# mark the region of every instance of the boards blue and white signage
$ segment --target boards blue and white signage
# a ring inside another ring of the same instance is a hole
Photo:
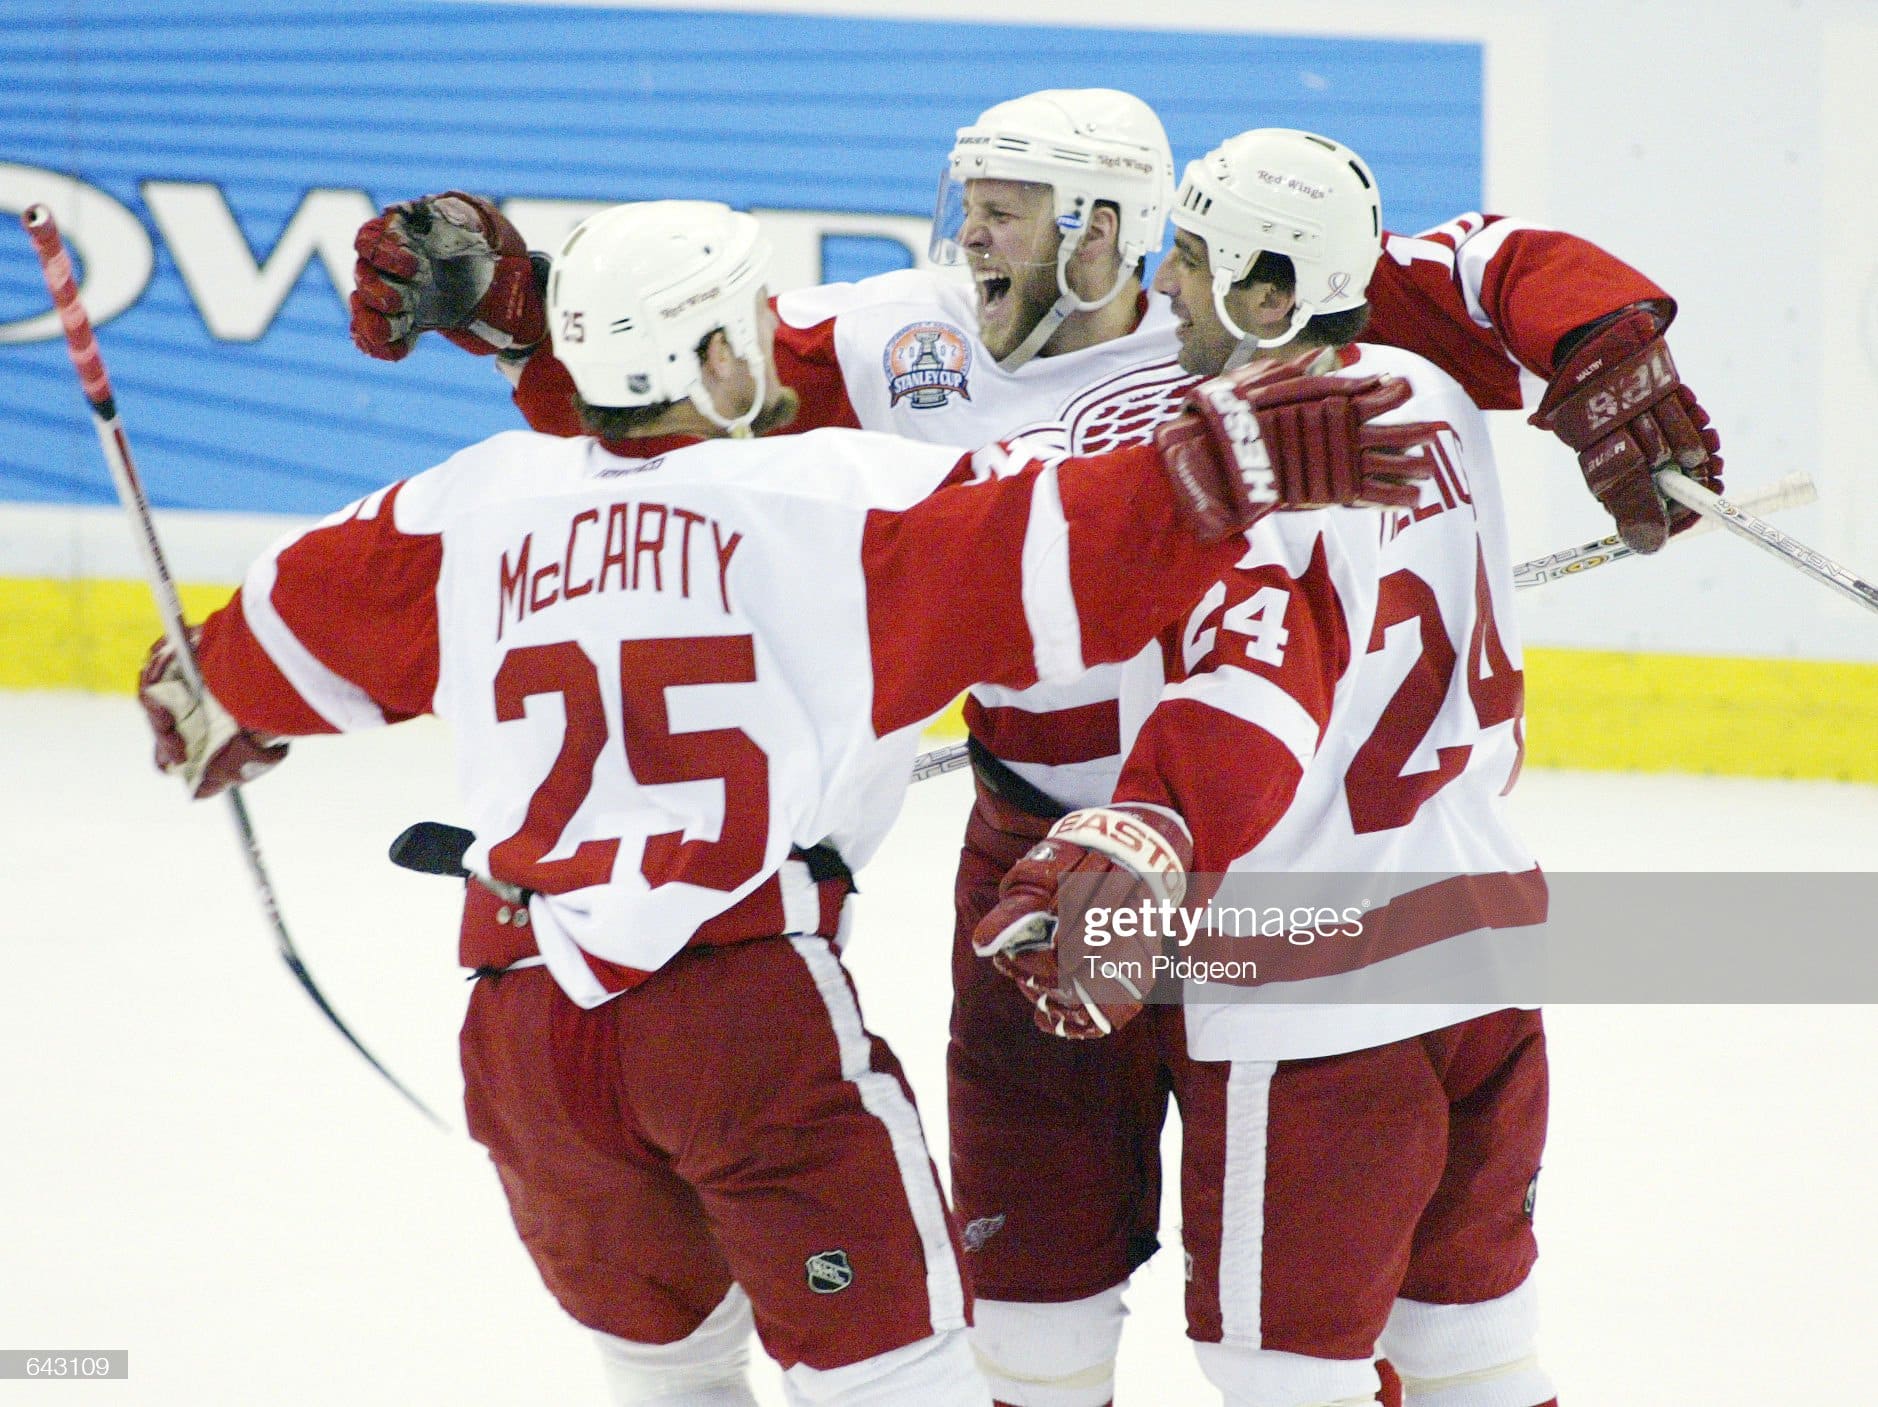
[[[123,0],[108,7],[0,0],[0,401],[0,502],[93,505],[111,496],[29,243],[13,216],[36,200],[51,204],[68,238],[153,501],[161,507],[312,515],[443,458],[469,440],[519,423],[492,368],[441,343],[391,367],[358,355],[345,334],[354,229],[386,202],[455,186],[494,196],[539,249],[597,205],[638,198],[711,197],[756,211],[778,246],[778,286],[844,279],[907,265],[921,258],[938,172],[954,130],[995,101],[1045,86],[1115,86],[1139,93],[1163,115],[1179,164],[1246,126],[1286,124],[1334,134],[1363,153],[1377,172],[1391,228],[1417,230],[1479,205],[1482,175],[1482,58],[1479,44],[522,5],[332,0],[314,10],[282,0]]]

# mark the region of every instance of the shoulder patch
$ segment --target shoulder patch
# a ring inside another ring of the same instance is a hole
[[[896,405],[904,398],[912,409],[933,409],[945,407],[953,394],[970,401],[969,378],[973,356],[972,339],[957,325],[935,320],[921,320],[903,327],[888,340],[883,355],[883,369],[890,395],[889,406]]]

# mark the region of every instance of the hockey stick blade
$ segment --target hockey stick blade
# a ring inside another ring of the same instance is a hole
[[[1802,543],[1672,468],[1656,472],[1655,480],[1663,495],[1715,522],[1801,572],[1869,610],[1878,612],[1878,588],[1831,558]]]
[[[176,587],[156,533],[147,498],[118,415],[110,382],[65,248],[50,209],[36,203],[21,213],[21,222],[32,241],[64,332],[68,351],[78,377],[120,503],[129,519],[148,583],[181,672],[193,691],[201,693],[204,685],[188,637]],[[286,927],[239,786],[223,792],[258,899],[268,921],[280,956],[311,1000],[343,1038],[412,1106],[438,1127],[448,1129],[443,1120],[381,1064],[337,1014],[305,966]]]
[[[1520,563],[1512,569],[1516,588],[1525,589],[1584,572],[1635,555],[1616,534]],[[1745,497],[1739,506],[1752,512],[1769,513],[1812,503],[1817,499],[1817,489],[1810,475],[1797,471]],[[955,743],[917,755],[910,778],[916,783],[965,767],[969,760],[965,743]],[[1677,535],[1680,540],[1720,526],[1706,518],[1699,524]]]
[[[467,879],[470,873],[463,863],[467,851],[475,838],[472,831],[438,822],[419,822],[409,826],[389,846],[388,857],[393,864],[411,871]]]

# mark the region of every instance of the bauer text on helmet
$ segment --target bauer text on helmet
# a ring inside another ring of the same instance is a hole
[[[582,400],[592,407],[630,409],[689,403],[711,424],[734,433],[745,429],[775,398],[778,388],[771,368],[770,321],[764,292],[771,252],[753,217],[711,201],[656,201],[615,206],[587,218],[570,233],[555,260],[548,292],[549,328],[557,358],[565,365]],[[726,355],[748,371],[750,388],[726,408],[707,390],[706,349],[721,332]]]
[[[1172,210],[1176,248],[1157,273],[1156,288],[1173,296],[1183,344],[1182,366],[1210,374],[1243,342],[1248,350],[1280,347],[1303,335],[1306,341],[1335,344],[1354,339],[1362,319],[1343,316],[1366,308],[1367,287],[1381,250],[1380,202],[1375,180],[1358,154],[1331,139],[1291,129],[1260,129],[1237,135],[1188,166]]]
[[[1130,286],[1144,256],[1159,249],[1174,182],[1170,148],[1158,118],[1144,102],[1126,93],[1108,89],[1046,90],[996,105],[959,132],[943,173],[933,227],[932,258],[942,264],[968,264],[975,279],[982,340],[1001,363],[1011,370],[1042,349],[1066,318],[1104,308]],[[1076,256],[1086,242],[1106,244],[1109,256],[1098,262]]]

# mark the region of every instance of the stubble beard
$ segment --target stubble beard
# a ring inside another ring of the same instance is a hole
[[[1203,330],[1198,325],[1189,325],[1185,339],[1181,344],[1178,362],[1182,369],[1188,373],[1204,377],[1216,376],[1223,370],[1236,347],[1236,342],[1222,326]]]
[[[1012,272],[1010,288],[994,309],[986,310],[981,289],[979,293],[979,337],[995,360],[1001,360],[1017,349],[1055,305],[1058,295],[1055,264],[1022,266]]]

